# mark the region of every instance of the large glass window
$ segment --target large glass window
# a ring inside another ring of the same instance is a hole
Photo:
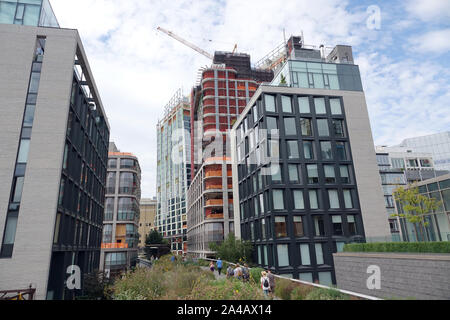
[[[278,259],[278,266],[281,267],[285,266],[289,266],[289,258],[288,245],[286,244],[282,244],[284,245],[277,245]]]
[[[111,221],[113,220],[114,208],[114,198],[110,197],[107,197],[105,200],[105,208],[104,221]]]
[[[300,247],[301,261],[301,265],[311,265],[310,256],[309,245],[307,244],[301,244]]]
[[[321,216],[314,216],[313,220],[314,222],[315,237],[316,236],[324,236],[325,234],[325,230],[323,217]]]
[[[136,169],[136,161],[132,159],[121,159],[120,162],[120,168],[131,169]]]
[[[324,165],[325,183],[329,184],[333,184],[336,183],[336,179],[334,166],[332,165]]]
[[[29,149],[30,141],[29,139],[22,139],[20,143],[19,152],[17,162],[20,163],[25,163],[27,162]]]
[[[139,210],[136,200],[134,198],[126,197],[120,197],[118,201],[118,205],[117,220],[124,221],[129,221],[133,220],[137,217]]]
[[[267,112],[274,112],[276,111],[275,106],[275,97],[271,95],[267,95],[267,93],[264,97],[265,103],[265,108]]]
[[[113,169],[117,168],[117,159],[108,159],[108,168],[115,168]]]
[[[298,168],[299,170],[298,165],[294,164],[290,164],[288,165],[289,181],[293,183],[299,183],[300,181],[299,179]]]
[[[316,243],[315,245],[316,261],[317,265],[319,265],[324,264],[323,247],[322,243]]]
[[[350,235],[355,235],[357,234],[357,230],[356,226],[355,217],[354,215],[349,215],[348,214],[347,219],[349,230]]]
[[[347,155],[345,142],[336,142],[336,148],[338,160],[347,160]]]
[[[303,237],[304,235],[303,223],[302,218],[301,216],[295,216],[293,217],[294,229],[294,235],[297,237]]]
[[[295,118],[291,117],[287,118],[284,118],[285,134],[288,135],[297,135],[296,124]]]
[[[271,175],[271,179],[273,183],[280,183],[282,182],[281,165],[273,163],[272,163],[270,167]]]
[[[343,192],[344,200],[345,204],[345,208],[348,209],[353,208],[353,203],[352,199],[351,190],[349,189],[344,189]]]
[[[24,120],[23,126],[26,127],[30,127],[33,125],[34,119],[35,109],[35,105],[26,105]]]
[[[298,100],[299,107],[300,111],[300,113],[310,113],[311,111],[310,112],[309,98],[307,97],[299,97]]]
[[[332,159],[332,155],[331,142],[329,141],[322,141],[320,142],[322,158],[324,160],[330,160]]]
[[[281,216],[276,216],[275,219],[275,234],[276,238],[278,238],[287,237],[286,218],[287,217]]]
[[[314,159],[314,155],[313,142],[311,141],[303,141],[303,147],[304,155],[305,159],[309,160],[310,159]]]
[[[317,119],[317,123],[318,131],[319,136],[329,136],[329,132],[328,121],[327,119]]]
[[[137,178],[136,174],[128,172],[123,172],[120,174],[119,193],[130,194],[136,193],[137,189]]]
[[[342,115],[342,110],[340,102],[340,99],[332,99],[328,100],[330,101],[331,114],[334,115]]]
[[[349,173],[349,169],[348,165],[341,165],[340,168],[341,183],[347,184],[350,183]]]
[[[273,130],[278,129],[277,120],[277,118],[275,117],[266,117],[267,123],[267,128],[268,134],[270,134],[272,129]]]
[[[333,124],[333,134],[338,137],[344,137],[344,124],[343,120],[334,119],[332,120]]]
[[[314,100],[315,110],[316,114],[326,114],[325,102],[324,98],[314,98]]]
[[[338,191],[335,189],[328,189],[329,201],[330,209],[336,209],[340,208],[338,195]]]
[[[299,154],[298,141],[296,140],[289,140],[291,141],[287,141],[287,147],[288,155],[288,159],[297,159],[299,158]]]
[[[309,194],[310,208],[313,209],[319,209],[318,198],[317,190],[313,189],[314,190],[309,190]]]
[[[332,286],[332,279],[331,272],[318,272],[319,280],[319,284],[321,284],[327,286]]]
[[[333,235],[343,235],[342,222],[342,217],[340,216],[332,216],[332,223],[333,231]]]
[[[288,113],[292,113],[292,107],[291,98],[288,96],[281,96],[282,110],[283,112]]]
[[[18,217],[16,216],[8,216],[6,223],[5,234],[4,233],[3,245],[14,244],[14,241],[17,228],[17,223]]]
[[[283,190],[281,189],[275,189],[272,191],[273,195],[273,204],[274,210],[284,210],[285,206],[284,205],[284,201]]]
[[[316,164],[308,164],[310,165],[306,165],[307,169],[308,181],[309,184],[315,184],[319,183],[319,181],[318,168]]]
[[[305,209],[304,208],[304,205],[303,190],[293,190],[294,205],[294,209],[301,210]]]
[[[14,192],[12,202],[19,203],[21,200],[23,188],[24,181],[24,177],[16,177],[15,179]]]
[[[312,136],[312,126],[311,119],[309,118],[300,118],[301,134],[304,136]]]

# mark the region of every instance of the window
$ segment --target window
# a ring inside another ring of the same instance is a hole
[[[318,200],[317,190],[309,190],[309,197],[310,205],[310,209],[319,209]]]
[[[16,216],[8,216],[6,223],[5,233],[4,234],[3,245],[9,245],[14,244],[15,236],[17,227],[17,223],[18,217]]]
[[[264,213],[264,198],[262,192],[259,196],[260,204],[261,213]]]
[[[287,237],[286,222],[286,217],[282,216],[276,216],[275,219],[275,234],[276,238],[278,238]]]
[[[292,107],[291,98],[287,96],[281,96],[282,110],[283,112],[288,113],[292,113]]]
[[[355,217],[354,215],[348,215],[347,218],[348,226],[350,235],[355,235],[357,234],[357,230],[356,226]]]
[[[300,113],[310,113],[311,111],[310,112],[309,98],[307,97],[299,97],[298,100],[299,107],[300,111]]]
[[[320,284],[328,286],[332,286],[332,281],[331,272],[318,272],[319,280],[319,284]]]
[[[353,208],[353,203],[352,199],[351,190],[349,189],[344,189],[343,191],[345,207],[346,209],[350,209]]]
[[[334,166],[332,165],[324,165],[325,183],[328,184],[332,184],[336,183],[336,179]]]
[[[317,123],[318,131],[319,136],[329,136],[329,132],[328,121],[327,119],[317,119]]]
[[[345,142],[336,142],[336,148],[338,160],[347,160],[347,156]]]
[[[294,164],[290,164],[288,165],[289,177],[289,181],[294,183],[298,183],[299,182],[298,165]]]
[[[332,216],[332,223],[333,231],[333,235],[343,235],[342,224],[342,220],[341,216]]]
[[[267,128],[268,134],[270,134],[272,129],[273,130],[278,129],[277,120],[277,118],[275,117],[266,117],[267,121]]]
[[[120,168],[135,169],[136,169],[136,161],[132,159],[121,159],[120,162]]]
[[[301,265],[309,265],[311,264],[310,257],[309,245],[307,244],[301,244],[300,247],[301,261]]]
[[[294,235],[297,237],[303,237],[304,235],[303,225],[302,218],[301,216],[295,216],[293,217],[294,229]]]
[[[300,118],[301,134],[304,136],[312,136],[312,128],[311,119],[309,118]]]
[[[316,243],[315,245],[316,261],[317,265],[319,265],[324,264],[323,249],[323,245],[320,243]]]
[[[289,260],[288,245],[286,244],[282,245],[277,245],[278,259],[278,266],[281,267],[285,266],[289,266]]]
[[[20,143],[19,152],[17,162],[20,163],[25,163],[27,162],[29,149],[30,141],[29,139],[22,139]]]
[[[296,140],[288,140],[287,143],[288,159],[298,159],[299,157],[298,141]]]
[[[302,190],[293,190],[294,205],[294,209],[298,210],[302,210],[304,209],[304,205],[303,192]]]
[[[324,160],[331,160],[332,158],[331,142],[329,141],[322,141],[320,142],[322,158]]]
[[[338,252],[343,252],[344,247],[345,243],[346,242],[336,242],[337,253]]]
[[[266,239],[266,230],[265,219],[261,219],[261,236],[262,240]]]
[[[312,273],[306,272],[308,273],[301,273],[299,274],[299,278],[300,280],[308,282],[313,283],[313,278]]]
[[[285,134],[286,135],[297,135],[296,125],[295,122],[295,118],[291,117],[287,118],[284,118]]]
[[[324,98],[314,98],[314,100],[315,110],[316,114],[326,114],[325,102]]]
[[[23,127],[30,127],[33,125],[34,119],[35,109],[35,105],[27,105],[25,111]]]
[[[405,168],[405,164],[404,159],[400,158],[391,158],[392,167],[395,168]]]
[[[304,155],[305,159],[314,159],[313,141],[303,141],[303,147]]]
[[[24,177],[16,177],[15,180],[14,192],[12,202],[17,203],[19,203],[21,200],[23,188],[24,181]]]
[[[250,236],[251,240],[255,240],[255,233],[254,222],[251,222],[250,225]]]
[[[29,91],[31,93],[36,93],[38,92],[40,77],[40,73],[38,72],[32,72],[30,80]]]
[[[338,137],[344,137],[344,127],[343,120],[332,119],[333,125],[333,134]]]
[[[325,236],[324,221],[322,216],[314,216],[313,220],[314,222],[315,237],[316,236]]]
[[[330,101],[331,114],[334,115],[342,115],[342,110],[340,102],[340,99],[332,99],[328,100]]]
[[[282,182],[281,167],[279,164],[272,163],[270,167],[271,175],[271,179],[273,183],[280,183]]]
[[[283,190],[279,189],[279,190],[276,189],[272,191],[273,195],[273,206],[274,210],[284,210],[284,203]]]
[[[347,165],[341,165],[340,168],[341,183],[347,184],[350,183],[349,173],[349,169]]]
[[[316,164],[308,164],[310,165],[306,165],[307,169],[308,181],[309,184],[315,184],[319,183],[318,170],[318,168]]]
[[[329,201],[330,209],[336,209],[340,208],[338,195],[338,191],[335,189],[328,189]]]
[[[275,105],[275,97],[271,95],[266,95],[264,96],[265,102],[265,108],[267,112],[276,112]]]
[[[258,118],[257,107],[255,104],[252,108],[253,120],[254,123],[256,123]]]

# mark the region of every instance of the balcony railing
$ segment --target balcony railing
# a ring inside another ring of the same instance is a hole
[[[128,248],[128,244],[126,243],[102,243],[101,246],[102,249],[119,249]]]

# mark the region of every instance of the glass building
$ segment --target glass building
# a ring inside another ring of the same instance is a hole
[[[180,255],[186,253],[187,247],[187,239],[186,234],[187,222],[186,195],[187,189],[190,183],[191,171],[190,158],[190,117],[188,99],[182,96],[180,90],[166,107],[166,113],[163,119],[158,122],[157,129],[157,203],[155,223],[155,227],[162,233],[164,237],[170,241],[171,251]]]
[[[138,160],[133,154],[121,152],[116,148],[115,144],[111,142],[109,148],[106,184],[105,209],[104,213],[102,246],[100,265],[100,270],[109,270],[110,277],[116,275],[135,266],[138,253],[138,244],[139,240],[138,227],[140,216],[140,200],[141,194],[140,185],[141,173]]]
[[[0,0],[0,24],[13,24],[44,27],[59,27],[59,24],[53,11],[49,0]]]

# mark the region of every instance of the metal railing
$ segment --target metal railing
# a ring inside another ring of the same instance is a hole
[[[31,287],[31,286],[27,289],[7,290],[0,290],[0,300],[34,300],[36,289]],[[24,297],[27,296],[27,298]]]

